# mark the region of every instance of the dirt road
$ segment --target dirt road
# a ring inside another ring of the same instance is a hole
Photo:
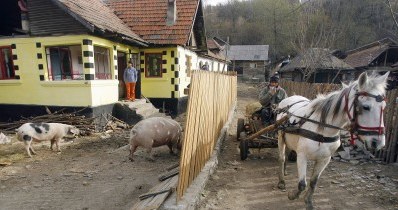
[[[229,138],[225,140],[222,149],[218,168],[212,176],[202,195],[202,200],[199,209],[263,209],[276,210],[280,209],[287,210],[306,209],[302,198],[292,201],[287,198],[287,191],[294,189],[297,188],[297,175],[295,163],[289,162],[287,169],[289,174],[286,178],[286,191],[282,191],[277,188],[277,174],[278,162],[277,149],[263,149],[259,151],[253,148],[248,160],[240,161],[238,145],[236,138],[236,128],[232,127],[229,132]],[[321,177],[314,195],[314,208],[324,210],[331,209],[335,210],[348,209],[353,210],[398,209],[398,166],[383,165],[372,162],[347,163],[336,161],[332,161]],[[236,126],[237,119],[244,116],[244,109],[247,104],[255,101],[258,90],[255,85],[238,84],[238,112],[232,124]]]

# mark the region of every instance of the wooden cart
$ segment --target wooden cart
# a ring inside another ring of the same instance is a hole
[[[240,154],[241,160],[245,160],[249,153],[249,148],[276,148],[278,145],[277,132],[277,128],[289,118],[286,116],[277,121],[273,124],[263,124],[258,114],[247,114],[245,119],[243,118],[239,118],[237,124],[237,140],[240,141]]]

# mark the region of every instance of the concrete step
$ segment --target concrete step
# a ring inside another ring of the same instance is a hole
[[[134,109],[132,108],[137,108],[137,109],[142,105],[147,103],[145,99],[137,99],[133,102],[134,101],[123,101],[123,103],[125,103],[130,107],[128,108]]]
[[[135,124],[141,120],[157,114],[158,112],[159,114],[159,109],[155,108],[151,103],[147,103],[145,99],[138,99],[133,102],[131,101],[121,101],[116,104],[114,110],[115,117],[116,117],[131,125]]]
[[[155,113],[158,113],[159,111],[159,109],[156,109],[151,103],[148,103],[140,105],[140,107],[138,107],[135,111],[137,114],[138,115],[142,116],[144,119],[149,117],[151,115]]]

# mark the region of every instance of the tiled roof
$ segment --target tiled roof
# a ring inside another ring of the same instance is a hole
[[[269,46],[267,45],[231,45],[227,52],[229,60],[237,60],[258,61],[267,61],[268,59],[268,54]]]
[[[51,0],[57,3],[57,2],[61,2],[65,7],[68,11],[66,12],[71,12],[81,18],[89,24],[101,30],[124,35],[132,39],[134,39],[140,42],[146,42],[136,34],[121,20],[115,15],[111,9],[100,0]]]
[[[305,69],[310,67],[316,69],[322,69],[337,70],[335,71],[342,70],[347,70],[354,69],[350,65],[332,55],[330,49],[314,48],[308,48],[305,52],[301,53],[292,59],[289,63],[282,67],[279,71],[282,72],[294,71],[296,69]]]
[[[193,26],[196,13],[200,0],[176,0],[177,12],[177,18],[176,23],[172,26],[166,26],[167,12],[167,8],[168,0],[108,0],[108,5],[114,10],[116,15],[121,19],[129,26],[131,30],[138,34],[145,40],[155,44],[176,44],[185,46],[187,43]]]

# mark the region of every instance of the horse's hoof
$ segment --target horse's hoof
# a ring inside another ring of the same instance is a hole
[[[129,157],[129,160],[132,162],[134,162],[134,159],[131,157]]]
[[[294,192],[292,191],[288,193],[288,196],[289,200],[294,200],[298,198],[297,194]]]
[[[313,210],[314,209],[313,206],[312,200],[309,200],[307,197],[305,200],[306,208],[306,210]]]
[[[286,172],[284,172],[284,176],[287,176],[289,174]]]
[[[287,189],[285,187],[285,183],[283,182],[279,182],[278,184],[278,188],[282,190]]]

